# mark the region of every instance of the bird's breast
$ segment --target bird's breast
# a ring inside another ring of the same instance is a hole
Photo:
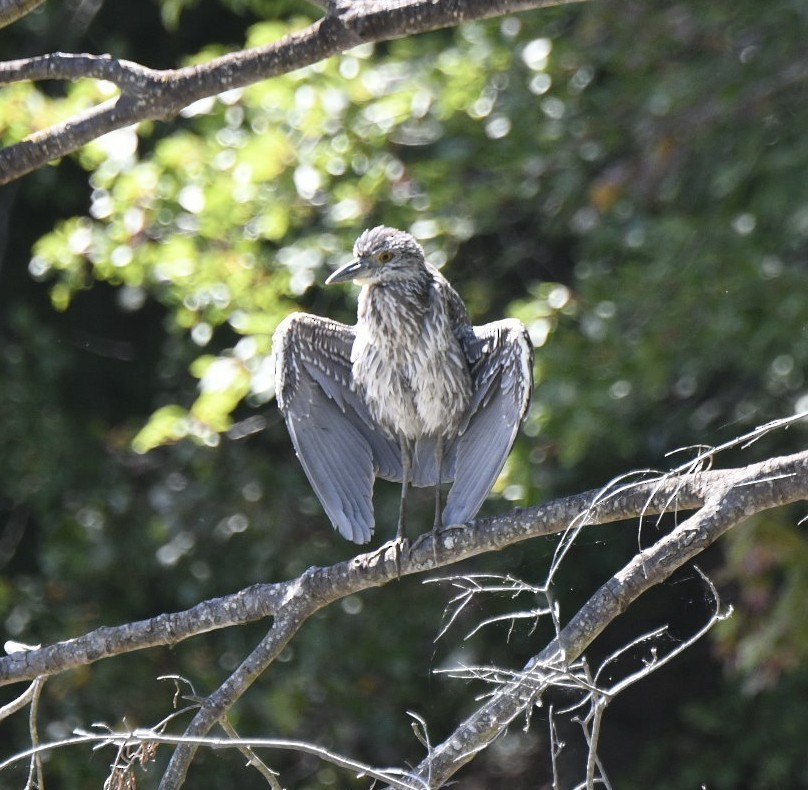
[[[352,356],[352,367],[355,387],[361,392],[373,418],[389,434],[414,439],[427,435],[450,435],[456,431],[470,401],[471,383],[467,361],[451,325],[448,312],[436,293],[429,292],[426,299],[408,301],[383,289],[376,289],[379,293],[365,295],[365,303],[360,305],[360,314]]]

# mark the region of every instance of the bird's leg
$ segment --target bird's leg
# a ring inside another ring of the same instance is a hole
[[[412,447],[410,442],[406,437],[400,436],[400,445],[402,472],[402,486],[399,515],[395,545],[395,561],[397,576],[400,577],[400,563],[403,544],[405,539],[406,519],[406,502],[408,487],[411,478],[412,456]]]
[[[402,486],[399,516],[397,531],[397,540],[401,540],[405,536],[406,520],[406,501],[409,482],[411,477],[412,455],[412,448],[408,439],[402,436],[400,442],[402,473]]]
[[[444,439],[442,436],[437,439],[436,451],[437,482],[435,496],[435,513],[433,525],[433,532],[438,531],[442,525],[442,518],[441,514],[442,508],[442,482],[444,451]]]

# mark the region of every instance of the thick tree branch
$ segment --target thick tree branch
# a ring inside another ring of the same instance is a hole
[[[119,98],[103,104],[53,127],[35,133],[23,140],[0,151],[0,185],[10,182],[56,158],[72,152],[105,133],[143,120],[169,120],[194,101],[307,66],[363,43],[382,41],[457,25],[463,22],[581,0],[380,0],[357,3],[341,0],[330,5],[328,14],[306,29],[265,46],[229,54],[204,64],[180,69],[154,70],[132,62],[104,56],[58,53],[0,63],[0,85],[25,80],[93,78],[107,80],[118,86],[121,92]]]
[[[52,675],[119,654],[162,645],[172,645],[198,634],[282,614],[289,618],[291,603],[304,599],[314,601],[310,613],[342,597],[386,583],[397,576],[394,550],[389,546],[325,568],[311,568],[294,580],[272,584],[258,584],[228,596],[205,601],[185,611],[159,615],[153,618],[117,627],[103,627],[82,636],[49,646],[0,658],[0,685],[34,679],[40,675]],[[434,562],[431,535],[427,534],[399,559],[401,575],[408,575],[450,564],[535,537],[563,532],[573,523],[595,525],[666,512],[692,510],[703,506],[711,491],[728,486],[739,474],[776,476],[778,491],[792,484],[800,491],[808,487],[808,452],[771,460],[744,468],[659,477],[635,483],[624,483],[479,520],[463,529],[446,529],[439,535],[438,566]],[[781,500],[765,498],[759,484],[755,487],[757,511],[778,505]]]

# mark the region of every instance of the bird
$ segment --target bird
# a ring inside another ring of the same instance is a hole
[[[374,532],[373,488],[376,477],[402,483],[396,539],[404,538],[408,486],[435,487],[434,538],[443,527],[467,524],[477,514],[505,463],[532,397],[533,347],[525,326],[514,318],[472,327],[465,303],[439,270],[427,261],[422,245],[409,233],[382,225],[363,231],[353,246],[353,258],[326,278],[326,285],[350,282],[360,285],[356,324],[352,326],[312,314],[293,312],[279,324],[273,336],[276,396],[298,458],[329,519],[342,536],[360,545],[370,541]],[[443,508],[441,486],[451,482]]]

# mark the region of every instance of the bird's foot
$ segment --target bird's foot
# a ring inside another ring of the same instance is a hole
[[[405,552],[409,554],[409,542],[406,537],[398,536],[391,542],[394,552],[394,559],[396,570],[396,575],[399,580],[401,576],[401,558]]]
[[[375,566],[390,560],[392,551],[392,558],[395,565],[397,578],[401,577],[401,558],[408,549],[408,540],[405,538],[397,537],[380,546],[378,549],[365,555],[363,562],[363,566]]]
[[[452,525],[444,527],[436,524],[431,531],[423,533],[415,540],[410,549],[411,553],[417,550],[424,541],[430,538],[432,539],[432,551],[434,564],[439,565],[438,554],[439,537],[447,532],[452,530],[465,528],[465,525]]]
[[[432,536],[432,532],[423,533],[416,538],[411,547],[411,552],[419,548],[422,543],[423,543],[425,539]]]
[[[432,537],[432,547],[433,559],[436,565],[439,565],[438,552],[438,546],[442,544],[441,539],[445,537],[448,533],[457,530],[462,530],[466,529],[466,524],[455,524],[443,526],[440,524],[435,524],[430,532],[422,534],[412,547],[413,551],[420,543],[424,539],[428,537]]]

